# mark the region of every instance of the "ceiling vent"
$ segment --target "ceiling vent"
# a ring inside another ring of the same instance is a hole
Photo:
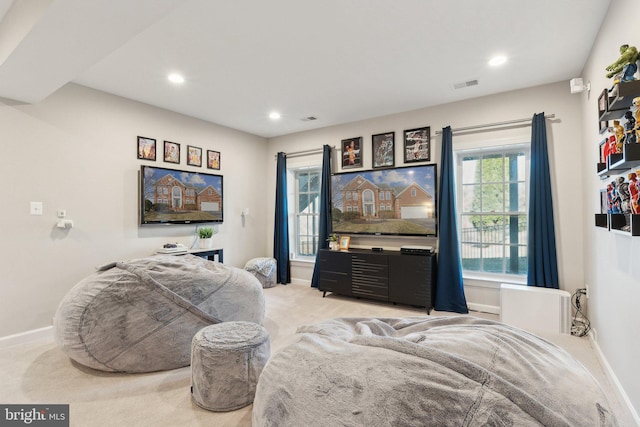
[[[309,116],[304,118],[300,119],[303,121],[312,121],[317,120],[317,118],[313,116]]]
[[[454,84],[453,87],[456,90],[471,86],[475,86],[478,85],[478,80],[471,80],[466,82],[458,83]]]

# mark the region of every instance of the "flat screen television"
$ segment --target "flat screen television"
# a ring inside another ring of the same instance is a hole
[[[421,165],[364,171],[354,171],[333,174],[331,181],[332,219],[332,232],[339,234],[393,235],[408,236],[437,236],[437,175],[436,164]]]
[[[183,224],[213,222],[223,222],[223,176],[219,175],[197,172],[190,172],[143,165],[140,172],[140,224]]]

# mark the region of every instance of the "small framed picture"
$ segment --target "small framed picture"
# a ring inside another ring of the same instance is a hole
[[[608,152],[607,139],[605,138],[599,145],[599,162],[602,163],[606,163],[606,158],[608,154]]]
[[[342,155],[342,169],[349,168],[362,167],[362,137],[353,138],[347,139],[341,141]]]
[[[202,148],[192,146],[188,145],[187,148],[187,164],[193,166],[198,166],[198,167],[202,166]]]
[[[394,146],[395,136],[395,132],[389,132],[385,133],[372,135],[373,168],[378,168],[393,167],[395,163],[395,150]]]
[[[600,119],[599,124],[599,132],[602,133],[603,129],[607,127],[606,122],[602,120],[603,116],[607,111],[608,107],[608,90],[605,88],[598,98],[598,118]]]
[[[609,207],[609,203],[608,199],[607,190],[605,189],[601,189],[600,192],[601,210],[601,214],[605,214],[609,212],[610,208]]]
[[[137,145],[138,159],[148,160],[155,161],[156,159],[156,140],[154,139],[138,136],[137,138],[138,142]]]
[[[423,161],[430,161],[430,127],[424,127],[407,130],[404,131],[404,163],[407,163]]]
[[[350,236],[343,236],[341,237],[340,238],[340,242],[339,249],[342,250],[348,250],[349,248],[350,240]]]
[[[168,141],[164,141],[164,161],[169,163],[173,163],[180,164],[180,144]]]
[[[207,166],[209,169],[213,169],[220,170],[220,152],[217,151],[207,150]]]

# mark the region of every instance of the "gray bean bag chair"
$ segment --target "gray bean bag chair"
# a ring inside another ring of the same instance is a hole
[[[277,267],[275,258],[263,257],[250,259],[243,268],[253,274],[261,283],[264,288],[270,288],[276,286],[277,282]]]
[[[435,318],[417,317],[386,319],[362,318],[338,318],[299,328],[298,340],[272,356],[259,377],[252,413],[252,426],[296,427],[329,426],[583,426],[618,426],[605,395],[590,373],[568,353],[549,342],[519,329],[493,321],[464,316]]]
[[[102,371],[137,373],[173,369],[190,365],[191,338],[203,327],[225,321],[246,321],[261,324],[264,318],[264,297],[261,284],[254,276],[244,270],[190,255],[175,256],[159,255],[151,257],[110,264],[84,279],[69,291],[60,304],[54,317],[54,330],[58,345],[70,358],[83,365]]]

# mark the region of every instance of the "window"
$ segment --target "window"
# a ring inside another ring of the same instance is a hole
[[[528,172],[529,166],[529,146],[513,145],[479,150],[457,152],[459,229],[463,272],[471,272],[486,276],[497,275],[527,275]]]
[[[295,216],[295,257],[315,257],[318,244],[321,177],[320,169],[316,168],[310,168],[295,171],[295,189],[296,193]]]

